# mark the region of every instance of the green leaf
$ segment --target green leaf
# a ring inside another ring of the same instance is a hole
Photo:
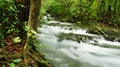
[[[1,46],[4,47],[4,43],[2,41]]]
[[[20,37],[17,37],[13,39],[13,42],[17,43],[21,42],[21,41]]]
[[[29,37],[33,36],[32,35],[32,33],[28,32],[27,35]]]
[[[23,5],[20,4],[16,5],[23,8],[27,8]]]
[[[2,65],[2,67],[7,67],[4,65]]]
[[[27,31],[31,29],[30,26],[25,26],[24,30],[25,29]]]
[[[7,32],[9,34],[11,32],[10,28]]]
[[[22,60],[20,59],[14,59],[13,61],[14,63],[18,63]]]
[[[36,35],[38,33],[32,29],[31,32]]]
[[[14,63],[10,63],[10,67],[15,67],[15,64]]]

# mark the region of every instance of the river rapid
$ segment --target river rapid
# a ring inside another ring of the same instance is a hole
[[[47,59],[49,60],[53,67],[120,67],[120,42],[116,41],[112,41],[106,40],[103,36],[90,33],[88,33],[88,30],[90,29],[83,29],[80,27],[75,27],[73,24],[64,22],[54,21],[46,21],[46,23],[42,25],[42,26],[38,28],[38,32],[37,37],[38,42],[42,44],[42,46],[40,45],[38,45],[38,49],[42,50],[42,51]]]

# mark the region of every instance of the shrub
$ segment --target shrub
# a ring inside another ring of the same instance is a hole
[[[1,46],[4,42],[4,40],[5,36],[11,33],[16,32],[14,33],[18,32],[17,33],[20,31],[16,28],[16,24],[19,23],[17,19],[17,15],[18,11],[14,3],[14,0],[0,0],[0,44]]]

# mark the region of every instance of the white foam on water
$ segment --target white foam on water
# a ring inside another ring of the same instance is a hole
[[[120,46],[120,43],[118,42],[114,42],[105,40],[104,38],[99,36],[100,35],[91,34],[87,33],[87,30],[79,29],[80,30],[72,29],[74,30],[69,30],[69,28],[62,28],[58,26],[53,26],[43,25],[42,28],[37,29],[42,33],[39,33],[37,36],[39,37],[37,38],[44,46],[48,46],[50,48],[43,48],[43,53],[45,53],[45,56],[50,60],[54,67],[80,67],[81,65],[81,64],[85,67],[119,67],[120,65],[120,49],[108,48],[97,46],[96,46],[90,43],[96,43],[96,42],[92,41],[95,40],[97,41],[97,44],[101,45],[108,44],[106,45],[111,45]],[[64,40],[60,42],[58,40],[59,38],[55,35],[59,35],[61,33],[66,33],[66,34],[70,33],[83,35],[99,37],[101,38],[96,38],[92,40],[88,42],[82,42],[78,43],[74,41],[70,40]]]

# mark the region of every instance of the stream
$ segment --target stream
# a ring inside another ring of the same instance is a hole
[[[116,41],[112,41],[106,40],[103,36],[90,33],[88,33],[88,30],[90,29],[84,29],[80,27],[75,27],[73,24],[64,22],[54,21],[46,21],[46,23],[42,25],[42,26],[38,28],[39,33],[37,34],[37,38],[38,42],[42,44],[42,46],[40,45],[37,46],[41,48],[37,48],[42,51],[47,59],[49,60],[53,67],[119,67],[120,65],[120,42]]]

